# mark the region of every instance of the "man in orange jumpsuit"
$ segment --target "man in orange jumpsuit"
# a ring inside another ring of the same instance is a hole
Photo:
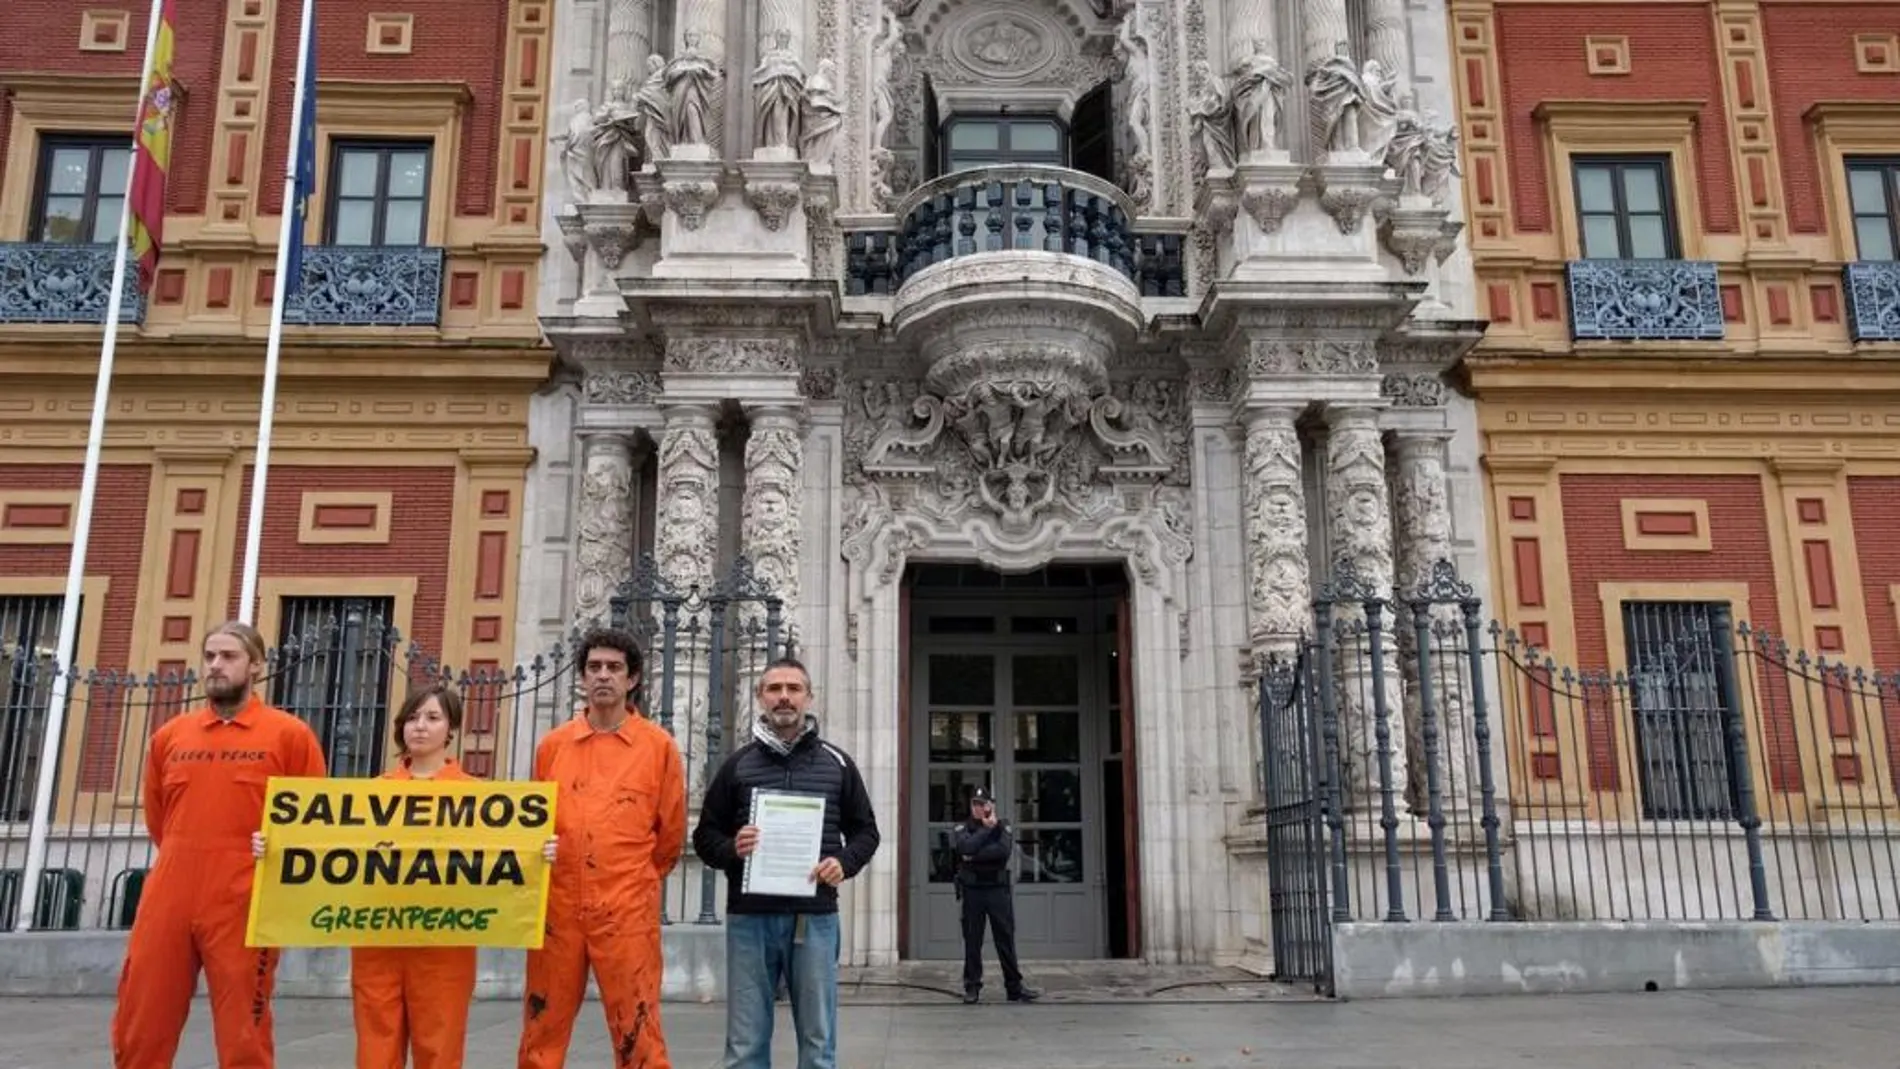
[[[159,856],[147,880],[128,943],[111,1031],[115,1069],[170,1069],[201,968],[207,981],[220,1069],[272,1069],[274,1062],[272,1000],[278,951],[244,945],[255,866],[250,837],[261,825],[268,777],[323,777],[326,773],[320,742],[305,722],[266,704],[252,689],[267,665],[263,638],[248,624],[228,622],[211,631],[203,643],[203,685],[209,706],[178,715],[153,732],[144,773],[144,819]]]
[[[587,712],[550,732],[536,750],[535,779],[557,783],[556,854],[550,881],[546,930],[542,948],[528,952],[519,1069],[562,1069],[591,966],[597,981],[618,1069],[671,1069],[659,1015],[663,964],[660,921],[662,884],[683,852],[687,817],[683,762],[672,735],[628,706],[642,672],[642,653],[631,635],[616,629],[597,629],[584,636],[578,654],[586,690]]]

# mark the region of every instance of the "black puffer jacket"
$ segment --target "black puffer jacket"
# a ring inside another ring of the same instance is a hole
[[[827,801],[821,857],[838,857],[846,879],[852,878],[870,862],[881,840],[870,798],[859,770],[850,757],[812,730],[802,736],[785,756],[753,739],[727,757],[708,786],[693,837],[694,850],[703,863],[726,874],[726,912],[731,913],[836,913],[837,889],[820,883],[814,898],[753,895],[742,893],[744,862],[736,853],[734,839],[750,813],[753,788],[789,790],[823,795]]]

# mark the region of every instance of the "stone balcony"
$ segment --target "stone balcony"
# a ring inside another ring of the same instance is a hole
[[[109,306],[115,255],[112,244],[38,243],[0,243],[0,324],[104,324]],[[120,320],[121,324],[141,323],[145,306],[136,286],[136,265],[128,261]]]
[[[1900,261],[1861,261],[1847,264],[1843,271],[1850,336],[1856,342],[1900,341]]]
[[[1628,260],[1578,260],[1566,264],[1571,336],[1574,341],[1651,341],[1722,340],[1726,333],[1716,264],[1703,261],[1632,259]]]
[[[284,318],[286,324],[324,326],[436,327],[440,324],[443,295],[445,250],[435,246],[307,246],[304,251],[302,290],[287,299]]]

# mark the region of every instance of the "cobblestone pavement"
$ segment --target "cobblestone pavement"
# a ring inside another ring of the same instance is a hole
[[[854,1002],[842,1008],[838,1069],[1166,1069],[1225,1067],[1256,1069],[1502,1069],[1666,1069],[1671,1066],[1722,1069],[1900,1069],[1900,988],[1766,991],[1330,1003],[1300,998],[1242,1001],[1050,1001],[1036,1005]],[[113,1006],[109,999],[0,998],[0,1069],[59,1069],[110,1064],[105,1034]],[[353,1063],[348,1002],[337,1000],[284,1000],[278,1004],[278,1064],[286,1069],[350,1069]],[[723,1031],[722,1006],[668,1003],[663,1014],[674,1063],[682,1069],[717,1067]],[[480,1002],[473,1009],[466,1069],[505,1069],[514,1065],[518,1010],[509,1002]],[[588,1004],[576,1029],[569,1069],[612,1069],[598,1005]],[[207,1009],[201,1000],[196,1006],[174,1069],[215,1069]],[[789,1015],[781,1010],[775,1065],[793,1068]]]

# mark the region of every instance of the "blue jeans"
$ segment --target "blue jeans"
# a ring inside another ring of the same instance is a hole
[[[788,914],[731,914],[726,917],[727,995],[727,1032],[722,1069],[770,1069],[776,995],[781,977],[786,979],[797,1040],[797,1069],[835,1069],[838,972],[840,933],[838,913],[805,914],[803,939],[794,940],[798,915]]]

